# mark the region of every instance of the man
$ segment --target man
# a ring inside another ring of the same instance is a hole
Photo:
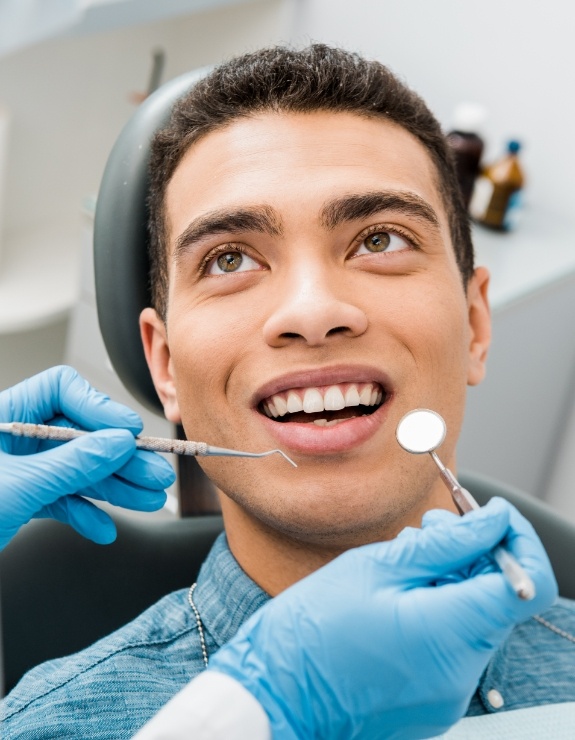
[[[227,536],[216,543],[191,594],[172,594],[124,629],[67,663],[36,669],[14,692],[9,718],[15,729],[48,706],[62,729],[83,694],[98,697],[99,725],[137,728],[146,715],[136,691],[147,696],[148,717],[207,662],[265,602],[351,548],[394,538],[408,527],[418,527],[429,509],[455,510],[429,459],[409,457],[394,441],[396,423],[410,409],[427,406],[443,414],[449,432],[441,456],[453,467],[455,446],[462,420],[466,385],[481,382],[489,342],[488,277],[482,268],[474,271],[468,225],[441,130],[423,103],[381,66],[318,45],[302,52],[271,49],[223,65],[176,106],[170,125],[155,138],[152,166],[151,218],[154,306],[141,314],[142,334],[148,362],[168,419],[182,422],[188,436],[235,448],[281,448],[299,463],[296,471],[280,459],[203,461],[203,467],[219,488]],[[572,645],[551,629],[572,630],[572,607],[566,603],[545,616],[553,629],[531,622],[517,629],[485,673],[467,711],[473,716],[503,708],[488,698],[495,675],[504,697],[504,709],[572,699],[574,690],[564,678],[570,671]],[[553,685],[520,681],[509,660],[527,638],[544,654],[560,653]],[[103,701],[106,683],[113,682],[114,697]]]
[[[446,729],[464,713],[486,663],[514,625],[552,604],[557,589],[547,557],[531,526],[506,503],[494,501],[463,519],[439,510],[425,515],[425,529],[404,530],[396,540],[354,548],[268,602],[210,659],[209,670],[193,679],[142,731],[141,739],[182,738],[240,740],[263,740],[299,737],[427,737]],[[0,551],[30,518],[51,516],[67,523],[92,540],[105,544],[114,538],[114,523],[84,496],[147,511],[160,505],[166,496],[161,489],[174,478],[170,466],[157,455],[135,450],[134,434],[142,427],[137,415],[94,390],[69,367],[53,368],[0,393],[0,420],[80,426],[94,432],[55,448],[52,442],[0,434]],[[122,737],[138,724],[138,705],[132,702],[128,723],[113,722],[108,718],[110,697],[121,704],[126,682],[149,714],[150,704],[124,667],[117,678],[120,691],[106,683],[107,694],[91,697],[90,710],[85,710],[86,694],[73,679],[69,703],[60,700],[66,684],[48,680],[44,691],[17,690],[6,704],[3,737]],[[503,576],[484,555],[504,539],[535,581],[537,594],[531,601],[520,601]],[[360,641],[349,639],[350,624],[359,630]],[[340,598],[342,583],[349,599],[343,605]],[[449,662],[437,659],[440,654],[454,656]],[[197,615],[197,632],[202,635],[201,620]],[[54,677],[53,664],[48,665],[48,676]]]

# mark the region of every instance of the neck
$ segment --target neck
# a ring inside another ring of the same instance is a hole
[[[274,596],[329,562],[348,549],[373,542],[392,539],[407,526],[420,527],[423,514],[433,508],[441,508],[456,512],[455,507],[440,480],[419,506],[404,516],[399,524],[392,527],[378,528],[356,535],[336,544],[320,544],[295,538],[271,527],[252,515],[220,491],[222,511],[229,546],[234,556],[244,571],[270,596]]]
[[[244,571],[269,595],[274,596],[321,567],[341,553],[346,548],[319,547],[298,541],[275,530],[249,514],[234,502],[222,495],[222,511],[229,546],[234,556]]]

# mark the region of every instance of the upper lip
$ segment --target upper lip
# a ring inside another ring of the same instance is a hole
[[[316,368],[288,373],[270,380],[261,386],[253,395],[251,401],[253,407],[257,407],[261,401],[275,394],[292,389],[334,385],[341,383],[362,383],[375,382],[380,384],[387,395],[391,394],[392,386],[389,376],[380,369],[365,365],[341,365],[327,368]]]

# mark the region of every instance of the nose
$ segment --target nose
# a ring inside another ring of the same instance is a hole
[[[368,322],[366,314],[349,296],[350,287],[345,275],[328,274],[324,269],[313,270],[308,266],[300,265],[297,271],[283,277],[282,286],[276,296],[277,303],[274,310],[265,323],[263,330],[265,340],[270,346],[280,347],[294,341],[302,341],[311,346],[321,346],[327,343],[334,335],[359,336],[367,330]]]

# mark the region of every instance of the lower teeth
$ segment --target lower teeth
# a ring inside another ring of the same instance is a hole
[[[329,421],[325,419],[315,419],[312,424],[322,427],[332,427],[338,424],[350,419],[336,419]],[[367,416],[367,414],[363,414],[359,416]],[[358,418],[356,417],[349,417],[352,418]]]

